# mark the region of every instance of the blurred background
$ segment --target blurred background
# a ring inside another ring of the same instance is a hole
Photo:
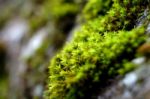
[[[80,26],[81,20],[79,23],[80,17],[79,18],[80,13],[79,8],[80,10],[87,0],[64,0],[71,4],[64,6],[59,5],[64,1],[60,0],[60,3],[55,0],[0,0],[0,99],[43,99],[43,94],[45,89],[47,89],[46,83],[48,76],[48,69],[49,61],[54,54],[62,48],[65,42],[69,42],[75,30],[77,30]],[[53,5],[50,3],[53,2]],[[69,8],[72,7],[72,9]]]

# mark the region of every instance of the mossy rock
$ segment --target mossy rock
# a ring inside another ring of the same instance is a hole
[[[97,18],[87,21],[83,26],[79,32],[75,33],[74,39],[61,50],[52,60],[49,67],[50,71],[49,82],[49,90],[47,91],[46,98],[51,99],[87,99],[96,98],[98,93],[103,91],[105,87],[109,85],[111,80],[115,79],[116,77],[124,74],[129,71],[135,67],[129,62],[135,57],[137,47],[144,43],[147,38],[145,34],[146,29],[145,28],[145,23],[143,26],[134,28],[137,20],[144,11],[149,4],[149,0],[113,0],[112,6],[105,16],[97,16]]]
[[[85,98],[92,97],[96,89],[98,90],[100,88],[106,86],[109,82],[110,79],[112,79],[118,75],[122,74],[122,72],[127,72],[125,71],[119,71],[124,68],[123,65],[123,61],[125,58],[128,62],[129,61],[134,58],[135,51],[136,47],[144,42],[145,38],[143,29],[135,29],[129,32],[127,31],[121,31],[117,32],[107,33],[103,36],[97,33],[90,33],[89,35],[87,31],[83,32],[82,31],[83,35],[79,34],[80,35],[76,36],[73,42],[69,44],[58,54],[55,57],[51,62],[50,69],[50,84],[49,88],[50,92],[50,99],[62,98],[71,99]]]

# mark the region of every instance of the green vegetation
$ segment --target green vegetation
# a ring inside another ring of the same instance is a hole
[[[89,33],[89,32],[85,30],[78,34],[73,41],[69,44],[62,50],[60,54],[57,54],[55,58],[52,61],[50,67],[50,84],[49,88],[50,92],[50,98],[53,99],[63,98],[70,99],[87,98],[92,96],[96,88],[99,88],[105,86],[103,85],[107,85],[106,81],[115,77],[121,73],[121,74],[127,71],[128,69],[126,65],[125,68],[127,68],[123,71],[123,61],[125,58],[128,62],[129,61],[134,57],[135,52],[135,48],[145,40],[144,31],[143,29],[135,29],[129,32],[127,31],[111,32],[105,33],[104,36],[100,35],[100,34],[95,32],[93,33]]]
[[[109,9],[110,7],[111,9],[112,1],[113,0],[89,0],[89,1],[85,6],[83,10],[83,15],[85,19],[91,19],[95,18],[99,15],[105,15]]]
[[[113,2],[110,0],[105,0],[106,4],[102,5],[103,0],[89,0],[87,4],[84,9],[83,13],[85,14],[85,18],[89,20],[83,26],[80,31],[76,33],[72,41],[64,47],[60,53],[59,53],[53,58],[49,67],[50,71],[49,84],[49,89],[45,96],[49,99],[87,99],[96,98],[96,95],[104,89],[108,85],[111,83],[110,81],[119,75],[123,75],[134,68],[134,65],[129,62],[135,57],[137,47],[144,43],[146,39],[145,32],[145,27],[134,28],[137,20],[141,15],[149,4],[149,0],[113,0]],[[109,8],[109,6],[111,3],[113,7]],[[105,11],[111,9],[107,12]]]

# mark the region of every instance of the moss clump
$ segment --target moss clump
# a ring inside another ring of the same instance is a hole
[[[62,51],[55,56],[51,62],[50,66],[49,91],[48,90],[49,95],[48,98],[53,99],[84,99],[89,98],[87,99],[96,98],[97,91],[102,91],[102,88],[106,86],[110,83],[109,81],[113,79],[119,75],[121,75],[129,71],[135,67],[128,62],[132,60],[135,56],[136,48],[144,42],[146,38],[145,33],[145,27],[137,28],[133,29],[137,19],[144,10],[148,4],[149,6],[148,0],[113,0],[113,4],[112,6],[105,16],[88,21],[82,28],[80,32],[77,33],[71,43],[67,44],[62,50]]]
[[[104,16],[99,18],[97,18],[88,23],[88,28],[90,28],[91,30],[91,28],[95,31],[100,31],[98,32],[103,33],[107,31],[112,31],[123,30],[121,29],[126,30],[132,30],[130,29],[134,28],[135,24],[136,24],[137,18],[139,18],[141,14],[145,10],[147,5],[149,4],[147,0],[146,1],[140,0],[131,0],[133,1],[127,0],[120,1],[118,0],[114,0],[112,7],[107,13],[109,13]],[[94,23],[95,25],[92,24]]]
[[[84,18],[89,20],[90,19],[96,18],[98,15],[105,15],[107,11],[111,8],[112,2],[112,0],[89,0],[85,6],[83,10],[83,16]]]
[[[57,98],[74,99],[87,98],[92,97],[95,91],[95,89],[102,87],[107,84],[108,81],[109,80],[120,74],[120,69],[123,68],[122,60],[127,58],[127,60],[131,60],[134,56],[135,51],[134,49],[145,40],[144,31],[143,29],[135,29],[129,32],[127,31],[121,31],[117,32],[105,33],[104,36],[103,36],[98,33],[90,33],[86,30],[82,29],[85,30],[79,33],[78,33],[74,40],[63,49],[60,54],[57,54],[55,58],[52,61],[50,67],[50,83],[49,87],[50,95],[50,99],[59,99]]]

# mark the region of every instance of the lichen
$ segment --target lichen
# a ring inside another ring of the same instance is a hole
[[[52,60],[49,67],[50,71],[49,84],[49,89],[48,91],[49,95],[47,94],[48,99],[87,99],[96,98],[97,93],[104,90],[103,88],[110,84],[112,79],[129,71],[135,67],[129,62],[135,57],[137,47],[143,43],[146,39],[145,31],[146,31],[144,26],[142,27],[134,28],[137,19],[141,14],[149,3],[148,0],[113,0],[112,6],[105,16],[98,16],[94,19],[87,21],[83,26],[80,31],[76,33],[72,41],[63,48],[61,52],[56,55]]]

